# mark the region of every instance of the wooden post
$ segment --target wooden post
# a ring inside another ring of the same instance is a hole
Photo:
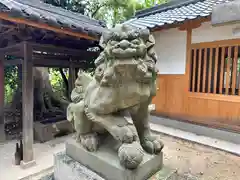
[[[3,124],[4,122],[4,54],[0,54],[0,124]]]
[[[74,89],[74,85],[76,80],[76,69],[72,63],[70,63],[69,70],[69,91],[70,95],[73,89]]]
[[[21,162],[21,166],[22,168],[26,168],[31,166],[35,164],[33,153],[33,97],[33,90],[34,86],[33,79],[33,69],[32,52],[32,48],[27,42],[23,42],[22,50],[24,59],[23,58],[22,71],[22,111],[23,131],[23,161]]]
[[[22,84],[21,81],[22,83],[22,73],[23,75],[22,70],[22,65],[18,65],[17,68],[18,66],[18,78],[19,86],[23,85]]]
[[[0,142],[4,142],[6,140],[5,137],[4,120],[4,54],[0,54]]]

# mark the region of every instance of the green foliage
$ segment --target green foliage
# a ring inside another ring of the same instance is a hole
[[[53,5],[57,6],[76,12],[87,15],[88,16],[96,19],[105,21],[108,25],[108,27],[111,27],[118,23],[120,23],[130,18],[135,15],[136,11],[151,7],[158,4],[166,3],[169,0],[88,0],[43,0],[43,1]]]
[[[144,4],[143,2],[145,8],[147,8],[157,5],[162,4],[167,2],[167,0],[144,0]]]
[[[63,81],[60,73],[58,69],[59,68],[49,68],[49,75],[51,84],[53,88],[53,90],[57,95],[59,97],[63,97],[65,96],[64,92],[66,91],[66,87]],[[68,72],[65,68],[64,71],[65,75],[68,79]]]
[[[4,89],[5,97],[5,101],[6,103],[11,102],[13,94],[17,88],[18,83],[17,68],[16,66],[7,66],[9,67],[5,67],[4,70],[5,74],[4,79],[4,83],[5,87]]]

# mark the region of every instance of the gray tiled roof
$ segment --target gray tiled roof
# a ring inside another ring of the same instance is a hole
[[[124,24],[128,24],[135,27],[142,28],[150,28],[150,29],[168,24],[172,24],[184,22],[186,20],[190,20],[195,19],[201,17],[205,17],[209,16],[212,12],[212,9],[215,5],[232,1],[233,0],[182,0],[184,1],[180,1],[172,3],[168,3],[163,5],[159,5],[155,7],[144,10],[142,12],[138,12],[135,17],[123,23]]]
[[[0,0],[0,12],[4,12],[8,14],[17,18],[21,17],[33,21],[48,24],[54,27],[71,29],[69,30],[76,32],[81,32],[89,34],[91,36],[99,36],[105,29],[105,23],[95,20],[81,14],[72,12],[59,7],[56,7],[49,4],[44,3],[39,0]]]

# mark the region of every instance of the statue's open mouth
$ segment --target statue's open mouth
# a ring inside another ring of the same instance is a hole
[[[119,48],[114,48],[112,51],[113,56],[117,57],[118,58],[128,58],[133,57],[137,55],[137,49],[135,48],[125,48],[127,49]]]

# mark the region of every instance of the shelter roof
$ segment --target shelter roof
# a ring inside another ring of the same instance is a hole
[[[15,23],[24,24],[25,20],[27,25],[33,26],[37,27],[37,24],[46,25],[47,30],[51,30],[57,29],[69,31],[73,33],[68,33],[68,35],[73,35],[76,33],[81,33],[86,35],[92,37],[100,36],[105,29],[106,26],[104,22],[93,19],[79,13],[77,13],[58,7],[53,6],[40,1],[41,0],[0,0],[0,19],[2,19],[10,21],[14,21]],[[41,26],[43,30],[45,26]]]

